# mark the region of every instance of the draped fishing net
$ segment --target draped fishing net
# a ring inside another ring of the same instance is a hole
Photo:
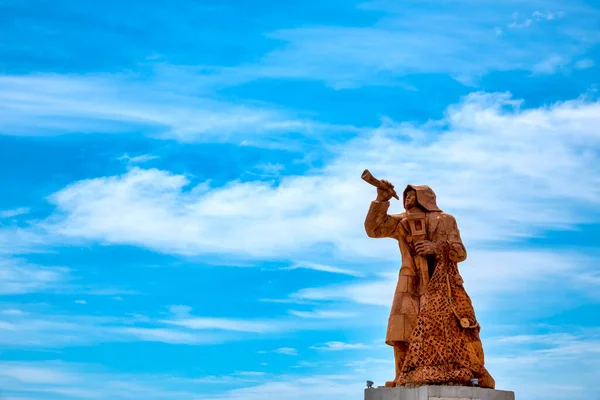
[[[415,386],[429,384],[442,384],[471,385],[472,379],[477,378],[481,387],[494,388],[495,382],[484,366],[484,354],[479,335],[480,328],[477,322],[471,300],[462,285],[456,262],[450,260],[449,255],[451,249],[449,242],[441,242],[441,254],[432,277],[428,284],[427,291],[421,298],[421,304],[417,324],[411,335],[401,374],[396,381],[397,385]]]

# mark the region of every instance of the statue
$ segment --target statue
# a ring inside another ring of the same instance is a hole
[[[385,180],[377,180],[366,169],[361,178],[377,187],[377,199],[371,203],[365,222],[365,229],[368,236],[374,238],[393,238],[398,241],[402,262],[387,327],[386,344],[393,346],[395,363],[395,379],[384,384],[389,387],[451,384],[468,386],[477,382],[477,386],[494,389],[495,382],[484,366],[484,354],[479,334],[480,330],[470,298],[464,288],[457,264],[465,260],[467,255],[454,217],[441,211],[437,206],[435,193],[427,186],[408,185],[403,193],[405,212],[400,214],[387,214],[391,197],[398,198],[393,185]]]

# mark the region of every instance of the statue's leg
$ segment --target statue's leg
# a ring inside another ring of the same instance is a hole
[[[385,383],[385,387],[396,387],[396,382],[399,378],[402,372],[402,368],[405,360],[408,347],[408,342],[395,342],[393,347],[394,351],[395,371],[396,375],[394,381],[389,381]]]

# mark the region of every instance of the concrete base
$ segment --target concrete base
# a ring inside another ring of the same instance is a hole
[[[410,388],[399,387],[391,388],[381,387],[369,389],[365,389],[365,400],[515,400],[514,392],[463,386],[420,386],[422,387]]]

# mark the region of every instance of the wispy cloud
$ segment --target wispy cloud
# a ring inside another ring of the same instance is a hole
[[[519,6],[530,10],[523,13],[526,17],[522,18],[517,13],[508,24],[506,18],[517,4],[513,2],[495,3],[485,2],[476,4],[462,0],[444,4],[430,1],[401,3],[386,1],[362,2],[359,7],[367,18],[374,18],[384,12],[383,16],[374,24],[357,26],[342,23],[329,25],[306,26],[274,31],[268,36],[282,43],[277,49],[265,55],[259,63],[225,69],[220,72],[222,81],[239,82],[261,78],[318,79],[337,89],[386,84],[402,85],[399,80],[412,74],[445,73],[467,83],[491,71],[528,70],[555,54],[566,60],[585,52],[600,40],[596,27],[600,18],[595,8],[579,3],[552,2],[544,5],[561,7],[561,11],[554,12]],[[512,35],[498,35],[498,27],[506,27]],[[567,12],[569,17],[556,22]],[[537,24],[539,29],[525,29]],[[406,83],[405,88],[415,90]]]
[[[211,329],[218,330],[222,330],[258,333],[265,332],[277,329],[276,325],[258,321],[229,319],[223,318],[192,318],[175,319],[171,320],[164,320],[161,322],[171,325],[179,326],[195,330],[207,330]]]
[[[134,318],[120,317],[105,317],[78,315],[63,315],[54,313],[48,310],[42,313],[38,311],[25,311],[17,309],[18,313],[0,315],[0,344],[6,346],[33,347],[46,347],[77,346],[95,343],[129,341],[151,341],[169,343],[215,343],[217,339],[208,335],[201,335],[183,331],[156,328],[139,327],[148,321],[140,321]]]
[[[5,295],[17,295],[37,292],[42,293],[69,294],[87,295],[94,296],[112,296],[120,294],[139,294],[138,292],[121,288],[90,284],[83,284],[77,281],[77,277],[76,272],[69,268],[56,266],[46,266],[29,263],[24,259],[0,255],[0,294]],[[85,304],[85,300],[75,300],[81,304]]]
[[[354,276],[364,276],[361,272],[351,270],[351,269],[342,268],[328,265],[306,262],[297,263],[289,267],[283,268],[284,269],[294,270],[295,269],[306,269],[325,272]]]
[[[201,383],[190,379],[163,375],[119,374],[104,370],[96,365],[59,362],[58,361],[46,362],[5,361],[0,364],[0,382],[3,397],[41,400],[49,398],[72,399],[113,399],[117,400],[134,399],[197,399],[202,398],[198,394]]]
[[[359,343],[348,343],[336,341],[331,341],[325,343],[321,345],[316,345],[310,347],[318,350],[333,351],[355,350],[366,349],[372,347],[365,344]]]
[[[533,73],[538,74],[553,74],[559,69],[569,64],[569,60],[566,60],[562,57],[557,55],[553,55],[535,64],[531,69]]]
[[[506,26],[510,29],[519,29],[531,27],[534,21],[552,21],[559,18],[563,17],[565,13],[561,11],[558,12],[542,11],[537,10],[529,14],[522,18],[518,12],[514,12],[512,16],[513,21]]]
[[[20,208],[19,208],[8,210],[1,210],[0,213],[0,219],[6,219],[11,218],[29,213],[29,209],[24,207]]]
[[[243,319],[194,316],[186,309],[181,310],[177,307],[171,309],[172,313],[168,318],[162,316],[132,314],[120,315],[93,315],[60,313],[48,307],[42,308],[23,305],[19,306],[11,305],[5,311],[0,313],[0,345],[11,346],[31,347],[35,348],[90,345],[100,343],[144,341],[183,345],[202,345],[238,341],[246,339],[297,331],[318,330],[354,326],[356,322],[349,313],[335,312],[294,312],[262,319],[254,318]],[[284,348],[276,351],[283,354],[291,351]],[[83,300],[75,300],[80,306],[88,303]]]
[[[284,172],[285,166],[279,163],[260,163],[262,164],[255,165],[252,170],[246,171],[246,173],[256,177],[266,178],[280,176],[283,170]]]
[[[504,386],[513,388],[520,395],[529,398],[550,398],[555,399],[572,398],[583,399],[587,396],[583,388],[593,388],[592,382],[596,379],[594,371],[598,366],[598,358],[596,354],[600,351],[599,332],[596,327],[591,329],[572,326],[551,326],[546,329],[538,329],[536,333],[531,333],[531,327],[522,326],[518,329],[523,333],[508,334],[504,336],[492,338],[486,341],[488,351],[486,359],[486,364],[491,371],[504,381]],[[564,370],[563,378],[560,382],[552,381],[547,377],[553,376],[552,371]],[[535,393],[530,384],[535,382],[539,388],[548,388],[540,393]]]
[[[287,347],[283,347],[275,350],[273,351],[276,353],[286,355],[294,356],[298,354],[298,351],[294,348]]]
[[[143,163],[158,159],[159,157],[154,155],[146,154],[139,155],[135,156],[130,156],[127,154],[125,154],[119,157],[118,156],[118,160],[125,161],[132,164],[136,164]]]
[[[135,341],[135,340],[153,342],[157,342],[171,344],[187,344],[194,345],[218,343],[225,339],[224,337],[218,338],[217,335],[211,334],[200,334],[193,332],[182,330],[156,327],[152,328],[144,327],[130,327],[125,326],[114,329],[115,332],[126,336],[130,336],[130,340]]]
[[[8,255],[12,256],[18,254],[33,253],[46,251],[49,239],[45,234],[34,229],[29,229],[16,226],[6,226],[4,227],[0,227],[0,255]]]
[[[580,327],[571,325],[569,326],[549,326],[544,329],[539,329],[537,333],[530,333],[529,328],[527,333],[495,337],[488,340],[488,344],[497,348],[496,353],[500,353],[500,350],[506,351],[507,359],[499,358],[495,361],[500,362],[505,361],[511,357],[520,356],[514,351],[507,350],[511,347],[518,346],[522,349],[526,349],[526,356],[530,360],[534,360],[547,362],[556,362],[579,359],[583,357],[594,357],[594,355],[600,353],[600,329],[597,327]]]
[[[541,11],[538,10],[533,12],[532,16],[536,19],[541,20],[546,20],[550,21],[564,16],[564,12],[560,11],[559,12]]]
[[[342,285],[335,285],[313,288],[309,288],[303,289],[291,295],[293,298],[306,299],[318,301],[342,300],[362,304],[390,307],[397,279],[391,277],[384,280],[379,279],[366,282],[354,283]]]
[[[318,319],[331,319],[350,318],[358,316],[355,313],[336,310],[318,310],[306,311],[290,310],[289,312],[290,314],[301,318]]]
[[[531,26],[532,22],[532,19],[527,19],[521,22],[514,21],[508,24],[508,28],[512,29],[516,29],[525,28]]]
[[[68,133],[126,133],[139,130],[153,137],[189,142],[199,141],[242,142],[247,139],[256,144],[260,141],[260,135],[307,132],[326,127],[309,119],[296,116],[292,112],[254,101],[245,103],[214,100],[212,95],[177,86],[161,89],[160,79],[170,80],[177,71],[169,71],[166,77],[159,77],[157,81],[141,81],[130,76],[120,75],[56,75],[0,76],[0,97],[1,113],[0,134],[19,135],[52,135]],[[128,160],[134,162],[149,161],[148,156],[137,156]]]
[[[314,377],[287,376],[283,376],[274,381],[254,386],[228,391],[222,396],[217,397],[209,396],[206,400],[239,400],[237,399],[258,400],[274,398],[284,400],[299,400],[303,398],[319,396],[323,398],[351,398],[364,389],[364,384],[363,379],[354,376],[344,375],[319,375]]]
[[[350,398],[360,392],[364,385],[362,377],[352,374],[322,374],[309,377],[282,374],[265,379],[252,379],[252,375],[240,373],[224,376],[210,376],[193,378],[154,374],[119,374],[103,369],[96,365],[59,362],[32,362],[16,361],[1,363],[0,380],[3,390],[3,395],[25,396],[34,400],[58,396],[65,399],[104,399],[109,398],[117,400],[134,399],[184,399],[188,400],[227,399],[243,399],[258,400],[276,398],[284,400],[297,400],[311,396],[319,395],[323,398],[337,398],[340,394]],[[211,394],[212,390],[206,390],[206,384],[229,384],[226,392],[219,394]],[[234,388],[240,384],[244,384],[243,388]]]
[[[10,258],[4,258],[0,257],[0,294],[20,294],[61,289],[66,284],[70,278],[69,269],[61,267],[47,267],[30,264],[22,260]]]
[[[0,344],[12,346],[37,347],[53,347],[86,345],[99,343],[144,341],[174,344],[191,344],[196,345],[216,343],[239,339],[239,337],[230,333],[238,332],[248,332],[243,321],[231,321],[223,320],[199,326],[197,321],[177,323],[144,316],[131,315],[127,316],[92,316],[73,314],[59,314],[52,310],[25,310],[17,308],[13,308],[11,313],[0,313]]]
[[[234,384],[247,383],[260,382],[266,374],[265,372],[257,371],[241,371],[230,375],[216,376],[207,376],[199,378],[196,378],[192,381],[199,383],[222,385],[223,384]]]

